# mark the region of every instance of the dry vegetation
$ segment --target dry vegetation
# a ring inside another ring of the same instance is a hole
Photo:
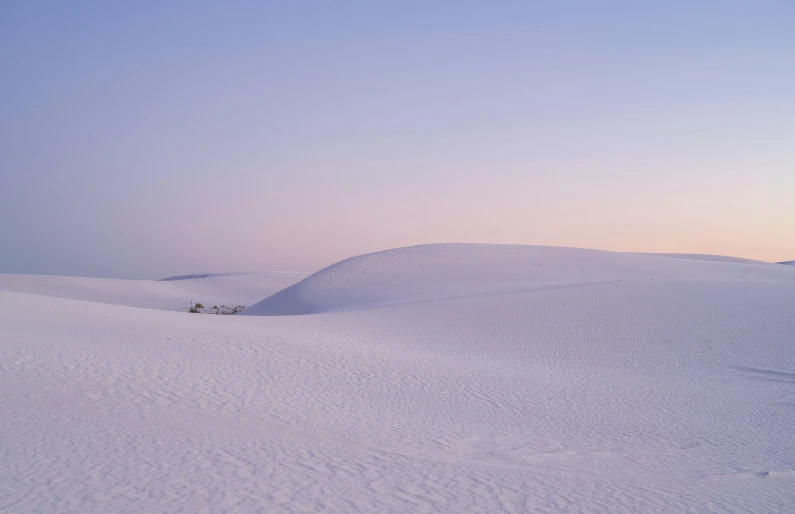
[[[237,314],[245,309],[246,305],[238,305],[234,306],[220,305],[222,306],[215,305],[212,307],[205,307],[202,303],[191,304],[189,312],[193,313],[223,315],[233,315]]]

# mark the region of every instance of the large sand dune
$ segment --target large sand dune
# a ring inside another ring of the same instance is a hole
[[[616,282],[664,280],[723,281],[795,281],[790,270],[765,262],[719,256],[674,254],[636,254],[556,247],[471,244],[434,244],[395,249],[351,258],[333,265],[261,301],[244,312],[250,315],[293,315],[356,309],[423,301],[431,301],[492,294],[521,294],[558,287],[578,287]]]
[[[0,507],[9,512],[603,512],[793,512],[795,498],[795,268],[770,264],[688,256],[657,256],[559,248],[475,245],[433,245],[388,251],[345,260],[261,301],[247,312],[269,316],[198,316],[139,308],[53,297],[47,289],[0,291]]]

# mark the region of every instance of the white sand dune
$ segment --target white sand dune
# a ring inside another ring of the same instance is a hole
[[[510,245],[464,244],[437,244],[402,248],[354,257],[335,264],[250,307],[244,313],[251,315],[293,315],[356,309],[415,302],[494,294],[524,294],[533,290],[554,287],[576,287],[626,281],[672,280],[791,281],[795,278],[790,271],[770,263],[719,256],[675,254],[634,254],[570,248]]]
[[[162,310],[188,310],[192,302],[201,302],[205,305],[249,305],[261,299],[263,295],[274,293],[304,278],[307,274],[279,272],[244,274],[207,274],[188,279],[158,281],[150,280],[130,280],[40,275],[22,275],[0,274],[0,291],[13,291],[48,296]]]
[[[115,305],[88,302],[49,296],[43,288],[0,293],[0,511],[15,512],[585,512],[793,512],[795,503],[795,269],[771,264],[536,247],[475,245],[430,245],[389,251],[350,259],[321,271],[251,307],[246,313],[269,316],[200,316]]]

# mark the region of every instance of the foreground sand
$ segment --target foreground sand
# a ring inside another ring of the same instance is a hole
[[[45,296],[39,281],[26,295],[24,283],[0,294],[0,509],[4,512],[655,512],[791,512],[795,504],[795,268],[739,260],[686,256],[655,256],[554,248],[469,245],[432,245],[363,256],[335,265],[248,309],[249,316],[202,316],[78,300]]]

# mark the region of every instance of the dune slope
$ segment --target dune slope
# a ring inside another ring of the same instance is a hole
[[[710,512],[791,512],[795,506],[795,269],[783,266],[554,248],[444,245],[390,251],[347,260],[273,296],[282,300],[259,306],[295,313],[316,312],[311,316],[201,316],[4,291],[0,298],[0,510],[18,513],[51,512],[105,513],[110,512],[565,512],[569,513]]]

